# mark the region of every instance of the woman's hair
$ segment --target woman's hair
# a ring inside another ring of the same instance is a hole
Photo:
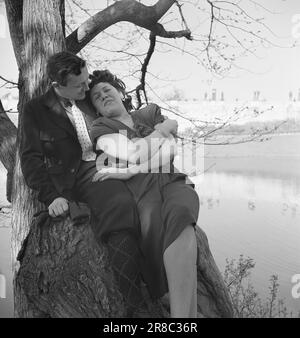
[[[131,103],[132,99],[126,92],[126,87],[123,81],[113,74],[108,70],[95,70],[90,76],[91,81],[89,85],[90,90],[96,85],[99,83],[108,83],[111,85],[124,95],[124,100],[122,100],[123,104],[125,107],[127,111],[129,111],[133,109],[132,102]]]

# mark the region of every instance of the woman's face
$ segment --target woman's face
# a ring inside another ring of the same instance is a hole
[[[102,82],[95,85],[91,90],[90,95],[92,103],[98,112],[102,115],[108,117],[113,117],[120,116],[124,111],[124,106],[121,99],[122,95],[117,89],[110,84],[105,82]]]

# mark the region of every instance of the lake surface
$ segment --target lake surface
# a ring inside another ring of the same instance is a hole
[[[284,299],[288,309],[296,313],[300,310],[300,299],[293,299],[291,292],[292,286],[291,279],[293,275],[300,273],[300,135],[276,135],[269,142],[259,143],[252,143],[228,146],[214,146],[206,147],[205,167],[212,168],[203,175],[195,178],[196,188],[200,197],[201,205],[198,224],[207,234],[211,250],[222,273],[225,266],[225,259],[238,259],[240,254],[253,258],[256,264],[252,274],[252,282],[262,299],[266,299],[268,295],[269,277],[274,274],[279,276],[280,290],[279,296]],[[7,299],[0,299],[0,317],[13,316],[12,295],[12,280],[10,270],[10,227],[0,227],[0,274],[5,275],[7,286]],[[5,171],[0,167],[0,204],[5,203]],[[2,216],[0,220],[0,226],[9,220]]]
[[[209,173],[197,188],[201,202],[201,209],[198,224],[207,234],[211,250],[220,269],[224,272],[226,258],[234,258],[238,259],[240,254],[253,258],[256,264],[252,274],[252,282],[262,299],[268,298],[268,281],[271,275],[278,274],[280,287],[280,298],[284,298],[288,308],[296,313],[300,310],[300,300],[293,299],[291,293],[292,286],[291,281],[292,276],[300,272],[300,200],[299,196],[300,180],[297,188],[278,179],[270,179],[234,174]]]

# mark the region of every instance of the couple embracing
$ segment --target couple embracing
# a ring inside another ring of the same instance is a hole
[[[157,105],[151,104],[142,109],[133,111],[123,82],[107,70],[95,71],[90,75],[85,61],[70,52],[61,52],[50,57],[47,64],[47,73],[53,85],[45,95],[29,101],[24,109],[21,148],[21,162],[23,174],[29,187],[38,191],[39,200],[47,205],[51,218],[68,214],[70,202],[74,201],[86,203],[92,212],[93,217],[92,228],[97,241],[108,245],[112,267],[120,284],[120,289],[129,305],[133,309],[140,305],[138,294],[140,279],[145,283],[152,298],[156,299],[169,294],[171,317],[197,317],[197,279],[196,275],[197,249],[195,230],[199,209],[199,199],[191,184],[186,183],[187,176],[175,171],[172,162],[175,154],[177,123],[173,120],[165,119]],[[125,253],[129,260],[125,270],[120,271],[120,253]],[[134,276],[135,289],[128,287],[128,280]],[[107,162],[114,162],[115,166],[106,166]],[[98,161],[105,158],[109,161]]]

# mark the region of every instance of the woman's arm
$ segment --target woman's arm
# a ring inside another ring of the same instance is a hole
[[[139,165],[133,165],[127,168],[117,168],[115,167],[103,168],[94,175],[93,181],[102,181],[108,179],[117,179],[126,180],[139,173],[158,172],[157,169],[163,166],[166,170],[168,169],[167,165],[171,163],[174,157],[177,153],[177,144],[175,139],[173,136],[169,136],[169,138],[166,138],[161,147],[159,151],[154,154],[151,159],[144,162]],[[169,167],[169,173],[171,168]]]
[[[129,167],[129,172],[134,174],[134,175],[138,173],[157,172],[160,167],[166,167],[172,163],[174,157],[177,153],[177,143],[174,137],[171,135],[165,139],[158,151],[148,160],[138,165],[134,165]]]
[[[130,140],[124,135],[120,133],[109,134],[102,136],[97,140],[96,149],[104,151],[105,153],[113,158],[122,160],[134,164],[139,164],[151,159],[154,155],[160,148],[164,142],[177,128],[177,122],[174,120],[167,120],[162,123],[156,126],[155,125],[156,129],[149,135],[147,137],[138,139],[134,142]]]

